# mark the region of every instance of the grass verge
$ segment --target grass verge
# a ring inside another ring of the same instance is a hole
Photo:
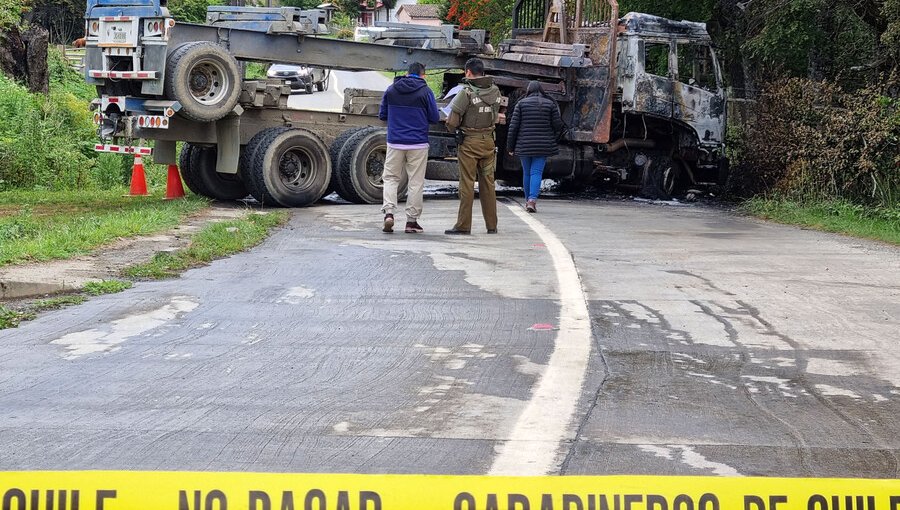
[[[30,302],[19,307],[11,308],[0,305],[0,330],[17,327],[23,322],[35,319],[39,313],[63,308],[84,303],[91,296],[120,292],[132,287],[132,282],[119,280],[104,280],[97,282],[90,282],[82,288],[81,293],[59,296]]]
[[[98,282],[90,282],[85,285],[82,290],[89,295],[96,296],[121,292],[130,288],[133,286],[133,282],[122,280],[103,280]]]
[[[779,223],[804,226],[824,231],[838,233],[900,245],[900,208],[887,209],[879,208],[869,208],[844,202],[801,202],[774,198],[754,198],[744,203],[743,209],[750,214]]]
[[[146,197],[124,197],[126,191],[122,188],[102,191],[20,191],[0,193],[0,267],[12,264],[68,258],[84,253],[120,238],[155,233],[177,226],[185,217],[207,206],[207,200],[192,196],[184,200],[164,201],[159,193]]]
[[[166,252],[157,253],[149,262],[128,267],[122,272],[125,276],[133,278],[161,279],[175,276],[185,269],[202,265],[214,260],[245,250],[258,244],[268,235],[270,229],[284,223],[288,217],[287,211],[271,211],[266,213],[251,213],[245,218],[209,224],[193,237],[189,246],[185,249],[170,253]]]

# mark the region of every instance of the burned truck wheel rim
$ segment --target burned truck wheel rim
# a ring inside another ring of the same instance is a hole
[[[314,158],[304,149],[300,147],[292,147],[285,152],[279,163],[279,173],[282,184],[286,187],[292,190],[302,190],[314,185],[316,171]]]
[[[369,151],[365,156],[365,173],[367,181],[373,186],[377,188],[383,188],[383,174],[386,157],[386,146],[376,146]]]
[[[667,197],[672,195],[675,189],[675,186],[677,174],[677,170],[674,166],[670,164],[664,170],[662,174],[662,190]]]
[[[203,60],[196,63],[190,71],[189,78],[189,84],[192,96],[199,102],[216,104],[223,99],[230,89],[230,79],[223,66],[218,62],[211,60]]]

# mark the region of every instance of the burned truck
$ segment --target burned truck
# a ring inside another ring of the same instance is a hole
[[[667,198],[680,189],[724,184],[728,170],[725,154],[726,98],[719,64],[704,23],[671,20],[632,12],[619,19],[615,0],[592,3],[588,0],[574,2],[574,13],[566,13],[567,3],[544,0],[518,0],[513,11],[513,38],[500,44],[500,58],[553,65],[570,64],[562,80],[542,80],[544,91],[559,102],[562,116],[569,129],[558,156],[549,159],[544,176],[557,179],[576,188],[598,180],[660,198]],[[505,153],[505,130],[501,127],[498,136],[501,146],[498,176],[515,181],[520,170],[516,160]],[[522,80],[501,75],[496,79],[512,108],[525,89]]]
[[[616,0],[576,0],[573,12],[567,12],[568,1],[519,0],[513,11],[513,38],[501,42],[496,52],[484,31],[387,23],[370,44],[325,38],[324,13],[293,8],[210,7],[206,24],[175,23],[161,0],[88,0],[85,74],[101,95],[92,103],[99,136],[98,151],[152,155],[157,163],[178,163],[186,184],[196,193],[223,201],[252,195],[264,204],[307,206],[333,190],[352,203],[378,203],[381,199],[381,176],[386,148],[385,126],[371,111],[356,110],[351,97],[344,113],[287,109],[290,87],[278,80],[247,80],[242,70],[244,61],[277,62],[347,70],[402,70],[417,60],[432,70],[445,69],[444,91],[451,89],[463,76],[457,71],[470,56],[480,56],[504,94],[504,108],[513,108],[530,80],[539,80],[545,92],[558,101],[568,129],[559,155],[549,161],[544,175],[578,187],[599,179],[665,198],[682,186],[721,182],[727,170],[724,157],[725,100],[718,63],[703,24],[671,21],[640,14],[628,14],[620,20]],[[428,178],[456,180],[456,137],[437,124],[430,136]],[[513,182],[521,179],[518,163],[505,152],[505,126],[499,125],[497,178]]]

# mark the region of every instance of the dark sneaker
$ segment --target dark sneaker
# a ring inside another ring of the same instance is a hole
[[[388,233],[392,233],[394,224],[394,214],[385,214],[383,226],[383,232]]]
[[[405,226],[405,233],[421,233],[425,230],[419,225],[417,221],[410,222],[408,221]]]
[[[448,235],[470,235],[470,231],[459,230],[455,228],[445,230],[445,234]]]
[[[496,229],[487,229],[487,234],[497,234],[498,232],[498,230]]]
[[[530,213],[536,213],[536,205],[535,201],[527,201],[526,206],[526,211]]]

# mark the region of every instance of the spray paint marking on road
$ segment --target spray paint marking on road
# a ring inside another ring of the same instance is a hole
[[[174,319],[180,314],[189,312],[195,309],[199,304],[194,298],[185,296],[175,296],[168,304],[157,309],[116,320],[111,322],[108,327],[95,328],[68,334],[49,343],[64,346],[68,352],[63,356],[67,359],[75,359],[88,354],[97,353],[112,350],[128,339],[146,332],[162,325]]]
[[[489,472],[490,475],[513,475],[536,476],[548,474],[558,469],[562,442],[571,436],[570,425],[580,397],[591,350],[592,337],[590,320],[586,298],[573,258],[562,242],[545,226],[518,206],[508,204],[507,207],[537,234],[551,255],[559,286],[560,320],[553,351],[546,369],[536,385],[531,397],[512,431],[509,439],[498,448],[498,453]]]

